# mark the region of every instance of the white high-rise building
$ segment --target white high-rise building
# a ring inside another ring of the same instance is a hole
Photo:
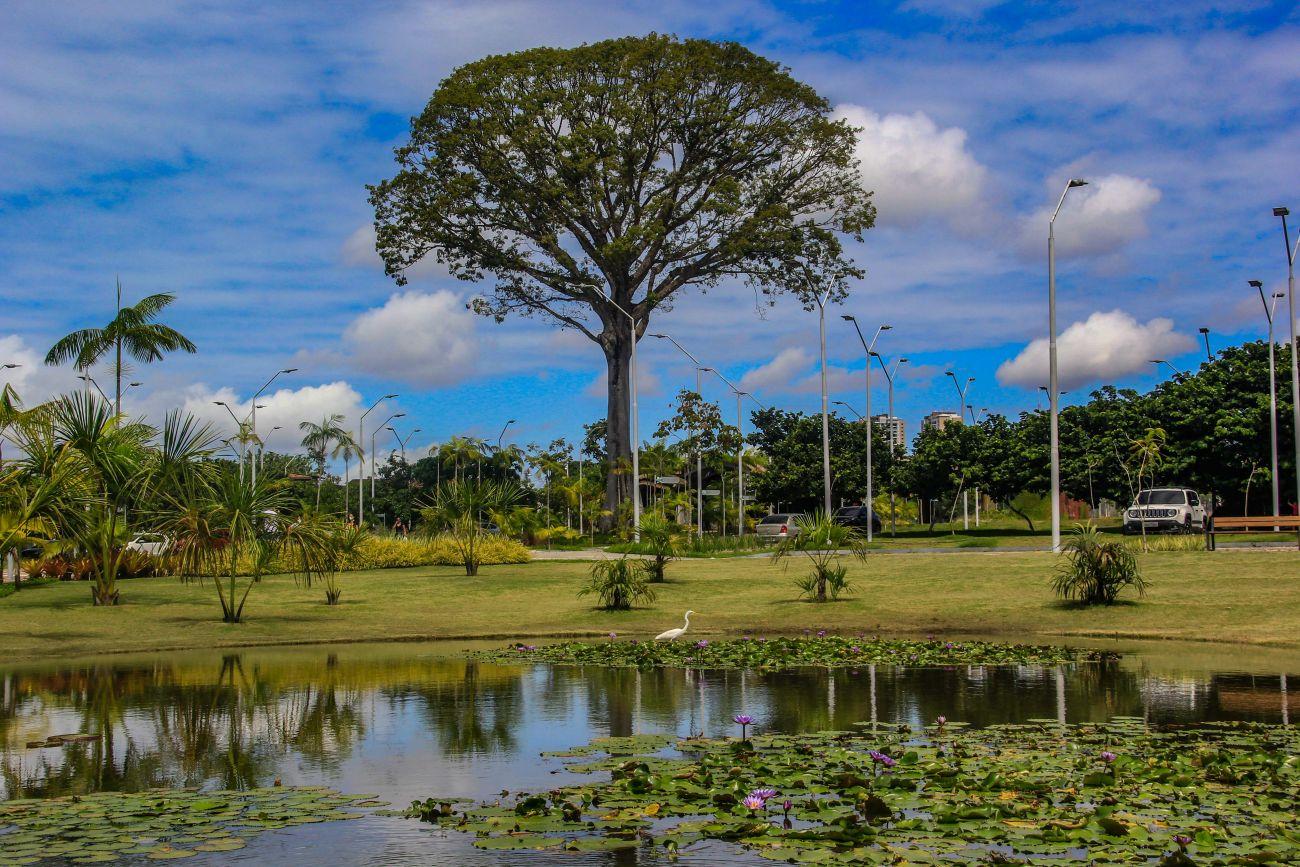
[[[879,427],[883,429],[886,440],[891,446],[896,448],[901,447],[906,448],[906,434],[904,421],[898,417],[892,417],[886,414],[879,414],[872,417],[872,421]]]

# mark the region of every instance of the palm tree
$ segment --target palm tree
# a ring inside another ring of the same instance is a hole
[[[122,307],[122,288],[119,280],[116,287],[117,315],[105,327],[81,329],[61,338],[49,351],[45,359],[46,365],[56,365],[72,360],[77,369],[84,372],[110,352],[114,354],[115,397],[114,412],[121,415],[121,403],[123,367],[123,353],[143,363],[162,360],[164,352],[183,350],[192,354],[198,349],[189,339],[173,328],[153,321],[175,298],[173,294],[161,293],[148,296],[132,306]]]
[[[342,439],[351,438],[350,434],[343,426],[345,415],[336,413],[323,418],[319,424],[307,421],[300,422],[299,429],[305,433],[300,442],[316,465],[316,506],[319,510],[321,486],[325,471],[326,457],[332,447]]]
[[[347,513],[349,506],[349,486],[350,460],[355,457],[359,460],[363,460],[363,450],[351,433],[346,431],[342,431],[342,436],[334,438],[334,446],[331,452],[331,457],[335,459],[342,457],[345,463],[345,471],[343,483],[345,497],[344,512]]]
[[[461,479],[460,466],[462,459],[467,463],[471,461],[481,461],[487,444],[481,439],[469,437],[453,436],[449,441],[441,446],[439,450],[439,459],[451,459],[454,464],[454,478],[458,483]]]

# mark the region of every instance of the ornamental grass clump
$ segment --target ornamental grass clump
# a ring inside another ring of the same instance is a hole
[[[1147,582],[1142,578],[1136,556],[1129,546],[1118,540],[1105,540],[1093,525],[1077,527],[1073,535],[1061,545],[1064,558],[1051,585],[1059,597],[1084,605],[1113,604],[1120,592],[1129,587],[1135,588],[1139,596],[1145,596]]]
[[[866,554],[865,539],[856,529],[839,523],[827,512],[820,510],[809,516],[800,516],[794,520],[799,532],[780,541],[774,552],[774,560],[782,561],[797,553],[807,558],[813,571],[795,580],[802,595],[815,602],[824,602],[837,599],[851,588],[847,575],[847,567],[841,562],[845,554],[863,560]]]
[[[597,561],[591,568],[588,582],[578,593],[579,598],[590,595],[596,596],[600,607],[606,610],[629,610],[636,604],[653,602],[657,596],[650,585],[648,572],[641,561],[624,556],[616,560]]]
[[[645,563],[649,581],[653,583],[661,583],[665,581],[665,572],[667,564],[678,557],[681,532],[679,525],[666,519],[663,515],[653,512],[643,517],[639,526],[641,548],[651,557]]]

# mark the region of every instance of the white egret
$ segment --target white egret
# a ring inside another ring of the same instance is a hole
[[[694,612],[688,609],[685,613],[684,624],[681,628],[671,629],[660,634],[655,637],[654,641],[672,641],[683,635],[689,627],[689,618]]]

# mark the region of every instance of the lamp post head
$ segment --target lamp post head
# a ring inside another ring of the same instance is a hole
[[[398,418],[405,417],[406,414],[404,412],[402,413],[398,413],[393,415],[392,418]]]
[[[1155,364],[1160,364],[1165,363],[1165,359],[1150,359],[1149,362]]]
[[[385,396],[384,394],[384,399],[394,399],[398,397],[400,395],[396,394],[386,394]]]
[[[1289,216],[1290,213],[1288,207],[1275,207],[1272,212],[1274,216],[1279,217],[1284,217]]]
[[[385,428],[396,434],[397,432],[392,426],[388,426]]]
[[[887,324],[883,324],[880,326],[880,330],[884,331],[885,330],[890,330],[892,329],[892,325]]]
[[[284,374],[288,374],[293,373],[298,371],[300,369],[296,368],[290,368],[282,369],[280,372]]]
[[[658,333],[650,333],[648,336],[655,338],[662,339],[668,338],[666,334]]]
[[[875,351],[870,351],[870,356],[877,358],[881,358],[881,354]]]
[[[897,363],[900,364],[904,363],[908,363],[909,359],[905,357],[903,358],[898,359]]]
[[[1204,335],[1209,333],[1210,329],[1207,327],[1199,327],[1198,332]]]
[[[949,370],[947,370],[946,372],[945,370],[945,375],[950,376],[955,378],[955,375],[953,371]]]
[[[1248,280],[1248,285],[1254,288],[1258,289],[1262,289],[1262,282],[1258,280]]]
[[[1272,297],[1279,299],[1286,297],[1285,293],[1279,292],[1278,293],[1274,293]]]
[[[13,369],[17,368],[21,366],[21,364],[15,363],[6,363],[1,367],[4,369]]]
[[[214,405],[224,406],[228,406],[227,402],[221,401],[213,401]]]
[[[422,432],[422,428],[416,428],[411,431],[412,435],[416,433]]]
[[[855,316],[848,314],[842,314],[841,317],[844,321],[855,321]]]
[[[1074,178],[1069,181],[1068,186],[1070,188],[1079,187],[1083,186],[1088,185],[1088,181],[1084,179],[1078,178]]]

